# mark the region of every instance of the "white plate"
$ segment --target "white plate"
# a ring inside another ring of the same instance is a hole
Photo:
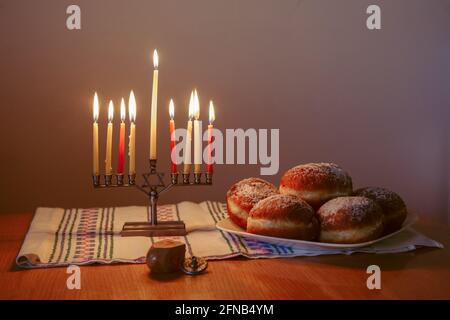
[[[221,230],[227,232],[241,236],[252,238],[272,244],[303,248],[328,248],[347,249],[358,248],[368,246],[391,237],[409,227],[417,221],[417,216],[409,214],[402,227],[402,228],[390,234],[374,240],[366,242],[354,244],[341,244],[318,242],[291,239],[267,236],[249,233],[242,228],[233,223],[229,218],[224,219],[216,223],[216,227]]]

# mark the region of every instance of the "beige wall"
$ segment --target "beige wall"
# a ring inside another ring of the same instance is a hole
[[[37,206],[92,206],[144,204],[145,200],[137,190],[94,191],[91,185],[91,101],[94,89],[100,93],[103,129],[107,99],[117,102],[133,88],[138,99],[138,169],[144,170],[148,151],[148,131],[151,78],[150,52],[156,46],[160,53],[160,93],[159,134],[160,165],[168,163],[166,132],[168,99],[173,96],[177,103],[177,122],[184,122],[189,90],[197,86],[206,119],[206,100],[213,97],[217,106],[217,128],[280,128],[280,172],[300,163],[314,161],[333,161],[340,164],[352,174],[355,186],[382,185],[398,191],[413,210],[446,222],[448,211],[448,130],[450,94],[450,1],[277,1],[273,0],[205,1],[24,1],[2,0],[0,4],[0,127],[1,145],[0,212],[29,212]],[[160,200],[166,202],[209,199],[223,200],[228,186],[238,179],[259,174],[259,166],[219,166],[213,187],[200,189],[180,189],[172,191]],[[65,26],[65,8],[72,3],[80,4],[82,11],[82,31],[68,31]],[[382,30],[374,32],[365,29],[366,7],[374,2],[382,6]],[[276,183],[279,175],[268,178]]]

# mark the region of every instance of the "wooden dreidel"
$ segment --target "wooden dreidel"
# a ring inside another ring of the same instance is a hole
[[[146,261],[149,268],[152,273],[169,273],[179,271],[185,259],[185,255],[186,247],[183,242],[167,239],[165,239],[154,243],[148,251]]]

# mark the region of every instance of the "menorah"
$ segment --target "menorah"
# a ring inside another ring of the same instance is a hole
[[[157,135],[157,103],[159,64],[158,52],[154,49],[153,58],[154,67],[153,76],[151,110],[149,172],[142,174],[144,180],[142,184],[136,183],[135,162],[136,102],[133,91],[131,91],[128,105],[130,122],[129,151],[129,173],[127,182],[123,173],[125,148],[126,114],[124,98],[121,102],[121,118],[117,175],[112,173],[112,146],[114,107],[112,100],[110,100],[108,110],[108,119],[105,167],[105,174],[99,174],[98,122],[99,114],[99,102],[97,93],[94,94],[93,113],[93,184],[95,188],[135,187],[147,195],[151,204],[147,213],[147,222],[125,222],[120,236],[179,236],[186,235],[186,228],[183,221],[164,221],[158,222],[157,209],[158,198],[163,193],[176,186],[191,186],[212,185],[213,163],[211,159],[212,153],[212,133],[215,116],[213,104],[210,100],[209,111],[208,140],[208,160],[207,172],[201,172],[202,154],[202,136],[200,116],[200,105],[197,90],[191,92],[189,104],[189,119],[187,125],[187,137],[186,150],[184,151],[185,163],[181,182],[178,181],[179,175],[176,164],[172,161],[171,178],[170,183],[165,184],[164,177],[165,173],[157,171],[156,149]],[[169,124],[170,136],[170,149],[172,154],[176,144],[175,137],[174,104],[171,98],[169,105],[170,120]],[[194,145],[194,161],[195,165],[193,182],[191,182],[190,166],[191,160],[191,141]]]
[[[149,199],[150,203],[147,220],[143,222],[126,222],[121,232],[121,236],[125,237],[132,236],[181,236],[186,235],[186,228],[183,221],[158,221],[157,212],[157,204],[159,196],[174,187],[199,186],[212,185],[212,172],[194,172],[194,178],[192,182],[190,173],[182,173],[182,181],[179,183],[179,172],[171,173],[170,183],[165,183],[164,179],[165,173],[157,171],[157,160],[149,160],[150,171],[142,175],[144,182],[140,184],[136,182],[136,174],[129,174],[126,182],[123,174],[97,175],[93,175],[93,187],[100,189],[104,188],[127,187],[134,187],[146,194]]]

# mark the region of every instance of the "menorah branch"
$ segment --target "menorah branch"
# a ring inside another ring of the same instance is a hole
[[[170,173],[170,183],[165,183],[164,177],[165,173],[157,171],[156,160],[151,159],[149,163],[150,168],[149,172],[142,174],[144,182],[141,184],[136,183],[136,174],[129,174],[126,180],[123,174],[99,175],[93,175],[93,184],[95,189],[102,189],[120,187],[133,187],[145,193],[150,203],[149,209],[147,215],[147,221],[141,222],[125,222],[120,236],[181,236],[186,235],[186,229],[183,221],[158,221],[157,208],[158,199],[160,195],[168,191],[173,187],[180,187],[203,186],[212,185],[212,172],[203,173],[199,172],[194,173],[194,178],[192,182],[190,178],[191,173],[183,173],[183,177],[181,182],[178,181],[179,173],[175,172]]]

